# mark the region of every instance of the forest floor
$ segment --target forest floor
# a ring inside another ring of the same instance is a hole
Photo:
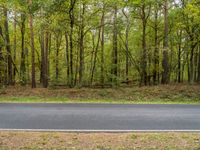
[[[43,133],[39,132],[0,132],[0,149],[13,149],[17,150],[20,149],[84,149],[91,150],[95,149],[100,150],[129,150],[129,149],[133,150],[154,149],[161,150],[165,149],[176,150],[190,150],[188,149],[196,150],[200,150],[200,134],[198,133],[139,133],[123,133],[119,134],[115,133],[74,133],[44,132]]]
[[[140,87],[136,86],[132,87],[106,88],[103,89],[99,88],[76,88],[72,89],[60,87],[52,87],[47,89],[41,88],[32,89],[29,87],[24,87],[18,86],[5,88],[0,90],[0,102],[5,103],[10,102],[19,103],[17,102],[30,103],[116,103],[139,104],[200,104],[200,85],[188,85],[178,84],[176,85],[167,85]]]

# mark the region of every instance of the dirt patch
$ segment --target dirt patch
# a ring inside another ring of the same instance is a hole
[[[29,132],[0,132],[0,149],[13,149],[17,150],[22,149],[77,149],[93,150],[95,149],[104,150],[110,150],[114,149],[125,150],[157,149],[164,150],[162,149],[186,150],[191,149],[195,150],[200,150],[200,134],[196,133],[122,133],[118,134],[104,133],[92,133],[88,134],[80,133],[42,133],[36,132],[33,133]]]

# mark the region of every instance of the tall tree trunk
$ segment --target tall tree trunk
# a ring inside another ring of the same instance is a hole
[[[155,8],[154,19],[155,19],[154,28],[154,35],[155,33],[154,38],[155,38],[154,40],[155,44],[154,42],[155,45],[154,50],[154,62],[153,77],[153,83],[154,85],[158,84],[158,79],[159,81],[158,77],[159,71],[158,72],[159,68],[159,51],[158,44],[159,46],[158,35],[158,12],[157,8]]]
[[[44,83],[43,84],[44,88],[47,88],[48,86],[48,82],[49,78],[48,73],[48,67],[49,63],[48,65],[49,55],[48,56],[49,52],[49,35],[50,35],[48,31],[46,31],[45,34],[45,68],[44,72],[45,70],[44,75]]]
[[[126,17],[127,23],[125,31],[126,35],[125,33],[125,44],[126,58],[125,72],[126,74],[125,73],[126,77],[126,82],[128,85],[129,81],[128,83],[129,79],[129,41],[128,37],[129,39],[130,24],[130,20],[126,13],[125,14],[124,8],[122,11],[125,17]]]
[[[14,12],[14,25],[13,23],[14,32],[13,47],[14,54],[13,55],[13,60],[15,64],[16,62],[16,52],[17,44],[16,46],[17,42],[16,36],[17,32],[16,34],[17,29],[16,31],[17,25],[16,18],[17,20],[16,15],[16,9]],[[14,68],[13,71],[13,82],[15,85],[16,72],[16,68]]]
[[[26,83],[26,67],[25,60],[26,62],[25,53],[25,38],[24,40],[25,36],[25,24],[26,18],[25,14],[22,13],[21,16],[21,57],[20,72],[20,79],[21,85],[25,85]]]
[[[191,42],[190,45],[190,50],[191,50],[189,62],[189,73],[188,71],[189,75],[188,79],[189,83],[193,83],[194,79],[194,49],[195,51],[194,39],[192,38],[190,42]]]
[[[84,22],[85,8],[85,4],[83,1],[82,8],[81,18],[80,33],[80,47],[79,45],[80,51],[80,57],[79,72],[79,86],[82,86],[82,81],[84,73],[84,25],[85,27]]]
[[[111,81],[115,84],[117,84],[118,72],[118,43],[117,39],[118,41],[117,24],[117,16],[118,8],[117,10],[117,5],[115,2],[114,11],[114,15],[113,30],[113,46],[112,57],[112,61],[111,76],[112,74]]]
[[[55,63],[56,63],[55,66],[55,70],[56,80],[60,79],[59,78],[59,72],[60,74],[59,65],[59,59],[60,47],[62,40],[62,34],[61,33],[57,33],[56,36],[56,48]]]
[[[103,9],[101,21],[101,27],[102,25],[101,29],[102,27],[101,36],[101,79],[100,80],[102,81],[100,81],[102,85],[103,88],[104,85],[104,81],[105,83],[104,79],[105,81],[104,77],[105,79],[104,74],[104,32],[105,28],[104,30],[105,26],[104,28],[105,16],[105,4],[103,4]]]
[[[142,73],[141,80],[141,84],[147,85],[147,55],[146,40],[146,30],[147,20],[145,12],[145,5],[143,1],[141,13],[142,23],[142,49],[143,49],[141,61]]]
[[[3,81],[4,77],[3,78],[4,70],[4,60],[2,50],[2,46],[0,43],[0,89],[3,85]],[[0,40],[3,40],[3,35],[1,25],[0,28]]]
[[[41,42],[40,40],[41,46],[41,62],[40,66],[41,64],[40,69],[40,83],[43,84],[44,78],[44,64],[45,66],[44,61],[45,61],[44,58],[45,57],[44,54],[44,44],[45,46],[44,39],[44,30],[42,27],[41,32]]]
[[[74,82],[73,79],[74,81],[73,66],[73,41],[74,25],[74,19],[75,21],[74,16],[74,11],[75,5],[77,0],[70,0],[70,7],[69,11],[70,21],[70,38],[69,36],[70,44],[70,87],[73,87]]]
[[[47,70],[48,82],[50,81],[50,59],[51,51],[52,39],[52,35],[53,34],[49,33],[48,47],[48,53],[47,66],[48,67]],[[50,83],[48,83],[48,84],[49,84]]]
[[[163,50],[163,56],[162,65],[163,69],[162,74],[162,84],[166,84],[169,83],[169,69],[168,54],[168,48],[169,50],[168,41],[169,28],[168,21],[168,0],[165,0],[164,3],[164,35]]]
[[[101,32],[101,28],[99,28],[99,30],[98,35],[97,44],[94,50],[95,50],[94,53],[94,60],[91,72],[91,85],[92,85],[94,77],[94,75],[96,67],[97,57],[99,47]]]
[[[48,40],[48,32],[43,31],[43,30],[42,28],[41,37],[41,81],[44,88],[47,88],[48,86],[48,80],[47,69],[48,71],[47,67],[48,68],[47,64],[48,56],[48,50],[49,48],[48,43],[49,45]]]
[[[66,58],[67,72],[67,84],[70,85],[70,78],[69,80],[70,74],[70,70],[69,57],[69,43],[68,34],[69,33],[65,32],[65,42],[66,46],[65,44],[66,48],[65,46],[66,50]]]
[[[48,65],[48,60],[49,44],[49,35],[48,31],[42,31],[41,36],[41,81],[44,88],[47,88],[48,86],[48,68],[47,63]]]
[[[8,79],[7,84],[10,85],[14,84],[13,83],[12,78],[13,80],[13,75],[12,71],[13,73],[12,66],[12,57],[11,53],[10,40],[9,33],[8,18],[8,13],[7,8],[4,8],[4,15],[5,19],[4,23],[5,33],[5,39],[7,54],[7,63]]]
[[[198,72],[197,74],[198,70],[198,52],[195,52],[194,61],[194,80],[193,81],[197,82],[197,78]]]
[[[197,82],[200,83],[200,43],[198,46],[199,51],[198,58],[198,73]]]
[[[179,38],[178,49],[178,83],[181,83],[181,56],[182,42],[182,30],[178,32],[180,33],[178,34]]]
[[[33,15],[31,11],[30,13],[29,24],[30,28],[30,32],[31,42],[31,46],[32,60],[31,59],[32,65],[32,88],[36,88],[35,72],[35,53],[34,42],[34,38],[33,23]],[[32,7],[32,0],[29,0],[29,7]]]

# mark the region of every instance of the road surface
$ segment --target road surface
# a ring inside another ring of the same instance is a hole
[[[99,104],[0,104],[0,130],[19,130],[52,131],[120,131],[155,131],[153,130],[161,131],[200,131],[200,105],[137,105]]]

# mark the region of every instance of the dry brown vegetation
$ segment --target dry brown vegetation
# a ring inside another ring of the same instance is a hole
[[[65,89],[57,87],[58,88],[52,88],[46,89],[42,88],[32,89],[29,87],[23,87],[19,86],[13,87],[9,87],[1,91],[0,97],[30,97],[51,98],[58,98],[79,99],[97,99],[113,100],[111,99],[118,100],[149,100],[158,99],[163,100],[161,99],[170,100],[193,100],[200,101],[200,86],[198,85],[168,85],[164,86],[156,86],[140,87],[134,86],[136,87],[122,88],[124,87],[118,88],[109,88],[101,89],[83,88],[79,89],[77,88],[73,89],[65,88]]]
[[[69,150],[73,149],[82,150],[82,149],[87,150],[119,150],[143,150],[147,149],[166,150],[168,149],[173,150],[200,150],[200,133],[123,133],[119,134],[115,133],[87,133],[89,134],[83,133],[45,133],[33,132],[35,133],[27,132],[0,132],[0,149],[13,149],[17,150],[22,149],[38,149],[36,150],[43,149],[69,149]]]

